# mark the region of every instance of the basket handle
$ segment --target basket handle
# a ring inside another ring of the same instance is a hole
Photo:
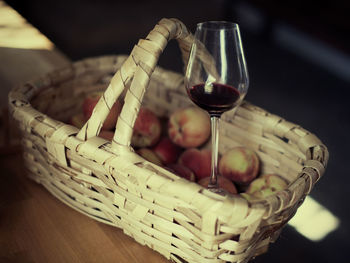
[[[157,64],[160,55],[163,51],[167,44],[172,39],[177,39],[181,50],[184,63],[186,66],[193,39],[193,37],[182,22],[176,19],[170,19],[162,18],[145,39],[141,39],[132,51],[121,67],[115,74],[106,90],[99,100],[90,118],[80,130],[76,136],[80,140],[85,140],[98,135],[110,110],[118,98],[127,87],[124,103],[116,125],[116,131],[112,143],[112,149],[117,151],[126,150],[130,151],[130,144],[132,136],[134,123],[137,117],[142,100],[152,74]]]

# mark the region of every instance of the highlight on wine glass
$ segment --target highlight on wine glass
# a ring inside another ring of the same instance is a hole
[[[219,144],[218,131],[219,119],[224,112],[231,110],[239,105],[247,93],[249,83],[248,72],[244,54],[240,32],[238,24],[225,21],[209,21],[198,24],[196,29],[189,59],[185,75],[185,84],[188,95],[195,104],[209,113],[211,121],[212,141],[212,162],[211,175],[208,188],[214,192],[220,193],[224,192],[218,186],[218,170],[217,166],[218,160],[218,142]]]

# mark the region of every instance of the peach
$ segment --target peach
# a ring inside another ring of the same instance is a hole
[[[106,130],[101,130],[98,136],[105,139],[109,141],[112,141],[114,136],[114,131]]]
[[[210,176],[211,172],[211,151],[207,149],[200,150],[196,148],[190,148],[188,149],[187,149],[181,154],[179,158],[178,163],[187,167],[193,171],[196,176],[197,180]]]
[[[161,160],[160,159],[154,151],[148,148],[141,148],[136,151],[136,152],[145,159],[157,165],[161,166],[162,164]]]
[[[237,194],[237,189],[233,182],[226,178],[222,176],[218,176],[218,182],[219,188],[220,188],[232,194]],[[206,177],[199,180],[198,184],[206,188],[207,188],[210,180],[210,177]]]
[[[195,174],[188,168],[185,166],[180,164],[174,163],[167,165],[166,169],[167,168],[171,169],[169,170],[171,171],[179,176],[184,178],[190,181],[195,182],[196,180]]]
[[[174,163],[176,162],[179,156],[182,151],[182,148],[175,144],[167,137],[162,137],[160,140],[152,149],[160,159],[161,160],[163,164],[167,164]]]
[[[184,148],[192,148],[197,147],[201,145],[208,140],[211,132],[210,129],[210,119],[208,114],[202,110],[196,107],[188,107],[186,108],[180,109],[172,113],[169,119],[168,126],[168,134],[171,140],[176,144]]]
[[[250,200],[260,198],[264,198],[269,196],[275,193],[280,190],[287,188],[288,184],[286,180],[280,176],[276,174],[265,174],[257,178],[251,182],[247,190],[242,194],[246,199]]]
[[[82,107],[83,113],[85,120],[89,119],[96,105],[100,98],[103,94],[103,92],[92,92],[84,99]],[[102,129],[106,130],[110,130],[114,128],[116,124],[119,115],[121,111],[122,105],[118,99],[115,104],[112,107],[103,125]]]
[[[70,124],[80,129],[83,127],[86,121],[84,117],[83,113],[78,113],[72,116],[71,117],[69,121]]]
[[[219,161],[219,171],[220,175],[226,177],[236,183],[242,185],[246,185],[256,178],[258,174],[260,166],[260,162],[258,157],[254,150],[244,147],[235,147],[224,153]]]
[[[159,141],[161,134],[161,123],[159,119],[155,113],[145,107],[141,107],[140,109],[134,125],[134,128],[131,142],[134,147],[149,147],[155,145]]]

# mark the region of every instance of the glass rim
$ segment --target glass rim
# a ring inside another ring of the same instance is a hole
[[[213,20],[215,21],[208,21],[197,23],[197,28],[203,28],[207,30],[231,30],[240,26],[237,23],[229,21],[217,21]],[[211,25],[213,26],[208,26]],[[211,27],[214,26],[216,27]]]

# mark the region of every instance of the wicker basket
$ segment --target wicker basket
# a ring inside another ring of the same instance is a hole
[[[293,215],[324,171],[328,158],[327,149],[316,136],[302,128],[245,101],[237,110],[234,119],[232,111],[224,114],[221,122],[220,153],[234,146],[244,145],[254,149],[262,160],[262,173],[278,173],[290,182],[288,188],[265,199],[248,202],[239,195],[220,196],[205,189],[145,160],[134,152],[130,144],[134,122],[141,104],[149,107],[162,116],[167,116],[176,109],[191,104],[184,90],[182,75],[155,66],[169,39],[177,39],[186,62],[193,37],[182,23],[175,19],[162,19],[149,34],[145,40],[140,40],[129,56],[108,56],[86,59],[27,83],[11,91],[9,95],[9,103],[12,116],[18,121],[22,134],[25,161],[31,178],[42,185],[60,200],[80,212],[99,221],[121,228],[138,242],[148,246],[176,262],[246,262],[253,257],[266,251],[270,242],[275,240],[283,227]],[[106,90],[92,116],[81,130],[66,124],[68,117],[79,111],[84,96],[92,90]],[[124,105],[116,126],[115,136],[111,142],[97,136],[110,108],[119,96],[124,98]]]

